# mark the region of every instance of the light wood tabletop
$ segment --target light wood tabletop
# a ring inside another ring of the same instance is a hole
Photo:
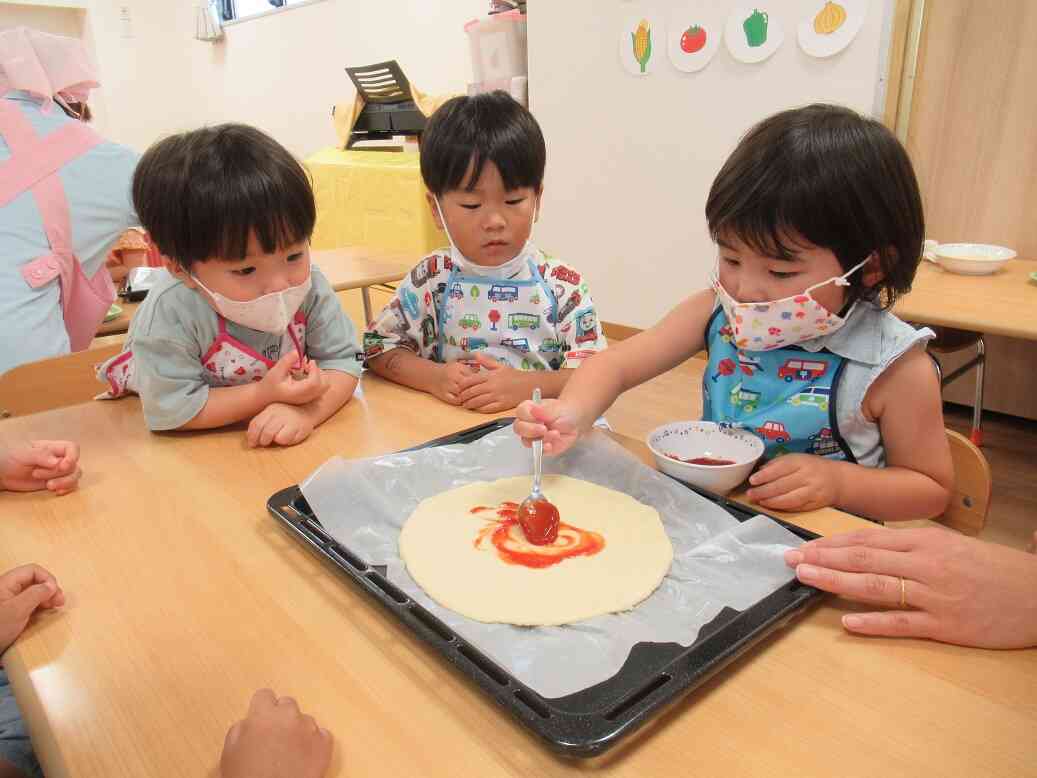
[[[587,763],[554,756],[363,593],[325,569],[267,515],[264,503],[273,492],[300,481],[334,453],[354,458],[392,451],[484,422],[487,417],[446,406],[432,398],[365,374],[361,394],[299,447],[247,450],[241,427],[202,433],[147,433],[137,398],[83,405],[3,421],[0,439],[69,438],[80,440],[85,474],[78,491],[66,497],[8,494],[0,496],[0,569],[33,560],[53,570],[68,596],[65,608],[36,618],[3,658],[49,778],[212,777],[226,730],[245,713],[251,693],[264,685],[293,696],[338,738],[330,776],[558,776],[581,773],[614,776],[803,776],[1032,775],[1037,758],[1037,651],[978,651],[922,641],[860,638],[844,633],[839,617],[854,606],[829,597],[611,752]],[[862,522],[832,510],[799,516],[800,524],[823,533],[856,527]],[[628,440],[625,445],[645,456],[644,446]]]
[[[366,321],[371,319],[370,301],[368,291],[370,286],[398,281],[417,263],[420,257],[403,252],[360,246],[351,246],[335,249],[311,250],[311,259],[322,271],[335,291],[362,289]],[[122,314],[110,321],[102,323],[97,332],[99,336],[123,333],[127,331],[139,304],[117,299],[117,303],[123,310]]]
[[[998,273],[982,276],[967,276],[948,272],[931,262],[923,260],[918,269],[911,292],[898,301],[894,309],[897,316],[906,321],[944,326],[959,329],[1037,341],[1037,282],[1030,280],[1030,274],[1037,271],[1037,261],[1013,258]]]

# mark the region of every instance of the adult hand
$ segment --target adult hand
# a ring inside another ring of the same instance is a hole
[[[786,563],[795,568],[799,581],[845,597],[886,606],[884,611],[844,615],[843,624],[846,629],[860,634],[926,638],[961,645],[991,648],[1013,648],[1037,646],[1037,557],[1002,545],[976,540],[941,528],[903,529],[874,528],[818,539],[785,553]]]

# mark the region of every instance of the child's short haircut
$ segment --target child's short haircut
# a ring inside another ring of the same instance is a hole
[[[734,236],[761,255],[788,259],[797,250],[796,235],[834,253],[845,272],[876,252],[884,278],[873,287],[864,287],[859,272],[850,277],[849,299],[867,299],[891,307],[897,296],[910,290],[921,255],[924,232],[923,209],[917,181],[907,153],[893,134],[879,122],[839,106],[818,104],[781,112],[757,124],[742,139],[714,180],[706,204],[706,215],[712,239]]]
[[[246,256],[250,234],[254,234],[264,252],[271,253],[283,247],[311,238],[317,212],[309,177],[299,162],[280,144],[254,127],[237,124],[225,124],[170,136],[151,146],[140,160],[133,178],[133,202],[142,224],[161,253],[188,270],[193,263],[213,259],[240,260]]]
[[[457,97],[446,102],[431,116],[421,138],[421,171],[426,186],[435,197],[464,186],[467,192],[474,188],[487,161],[492,162],[500,172],[506,191],[529,186],[539,192],[542,186],[546,161],[546,148],[542,131],[532,114],[505,92],[499,90],[468,97]],[[470,163],[473,175],[467,178]]]

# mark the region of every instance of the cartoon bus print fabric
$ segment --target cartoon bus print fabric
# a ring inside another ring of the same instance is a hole
[[[478,350],[516,369],[536,370],[578,366],[582,360],[607,346],[584,275],[539,251],[528,269],[510,279],[461,274],[446,251],[426,256],[400,283],[395,296],[370,325],[364,338],[366,359],[372,359],[397,347],[408,348],[423,357],[440,361],[469,358]]]

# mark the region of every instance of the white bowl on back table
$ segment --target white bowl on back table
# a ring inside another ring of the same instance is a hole
[[[953,243],[941,244],[933,240],[926,240],[924,244],[923,256],[949,272],[966,275],[988,275],[999,271],[1008,261],[1016,256],[1016,252],[1012,249],[990,244],[966,243]]]

